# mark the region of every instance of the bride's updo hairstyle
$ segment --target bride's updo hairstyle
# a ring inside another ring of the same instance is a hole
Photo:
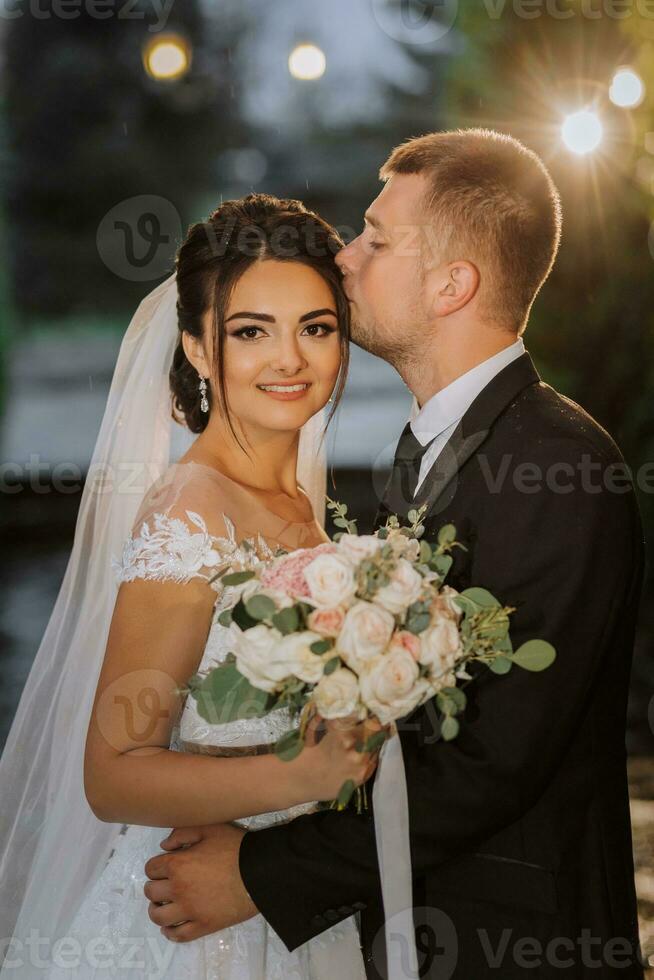
[[[203,336],[203,319],[208,310],[213,310],[214,374],[219,380],[217,393],[207,381],[207,398],[211,410],[217,403],[235,435],[225,392],[224,367],[225,317],[235,285],[244,272],[256,262],[268,260],[300,262],[316,270],[330,287],[336,306],[341,346],[341,368],[328,419],[328,425],[342,395],[346,380],[349,359],[350,307],[342,287],[342,274],[333,259],[344,243],[337,231],[314,212],[307,209],[300,200],[279,198],[265,193],[252,193],[241,199],[226,201],[210,215],[207,221],[191,224],[176,256],[177,305],[179,336],[169,376],[172,398],[172,418],[199,434],[206,427],[209,415],[200,411],[201,396],[198,373],[186,356],[182,342],[183,331],[197,338]]]

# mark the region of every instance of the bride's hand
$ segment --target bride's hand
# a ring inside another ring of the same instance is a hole
[[[364,744],[369,736],[383,729],[388,732],[390,726],[383,726],[375,719],[367,719],[360,722],[354,717],[326,720],[314,712],[306,728],[305,745],[297,758],[303,772],[303,777],[312,788],[315,800],[330,800],[336,798],[343,784],[350,779],[358,787],[370,778],[376,769],[381,746],[372,752],[360,752],[355,747],[357,743]]]

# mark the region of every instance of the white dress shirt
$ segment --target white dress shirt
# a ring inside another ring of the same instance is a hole
[[[429,399],[411,421],[411,430],[423,447],[433,439],[433,443],[423,456],[414,498],[439,455],[459,422],[471,404],[497,373],[525,352],[525,348],[522,338],[518,338],[515,342],[479,364],[456,379]]]

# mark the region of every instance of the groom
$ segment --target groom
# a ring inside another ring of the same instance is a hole
[[[486,671],[468,686],[469,701],[457,740],[439,740],[430,702],[398,723],[407,777],[417,946],[422,977],[478,980],[482,978],[641,977],[624,746],[627,691],[643,562],[642,529],[626,464],[611,437],[584,410],[541,380],[521,340],[533,300],[552,267],[561,234],[559,194],[540,160],[516,140],[487,130],[431,133],[397,146],[382,169],[383,189],[366,214],[365,230],[337,256],[352,307],[354,342],[393,363],[422,408],[402,434],[379,518],[426,504],[425,539],[433,540],[442,524],[453,523],[466,550],[456,550],[448,581],[457,589],[479,584],[515,608],[511,631],[514,647],[535,636],[552,642],[558,653],[554,665],[539,675],[515,669],[503,678]],[[227,825],[175,831],[166,847],[192,846],[149,859],[145,895],[158,901],[174,897],[176,928],[164,905],[150,904],[150,916],[171,940],[188,941],[261,913],[290,950],[358,911],[369,980],[385,977],[383,917],[372,815],[325,810],[253,833]]]

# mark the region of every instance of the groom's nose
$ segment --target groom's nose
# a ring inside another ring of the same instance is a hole
[[[335,254],[335,261],[338,266],[345,275],[351,274],[354,270],[354,261],[355,249],[353,246],[357,240],[355,240]]]

